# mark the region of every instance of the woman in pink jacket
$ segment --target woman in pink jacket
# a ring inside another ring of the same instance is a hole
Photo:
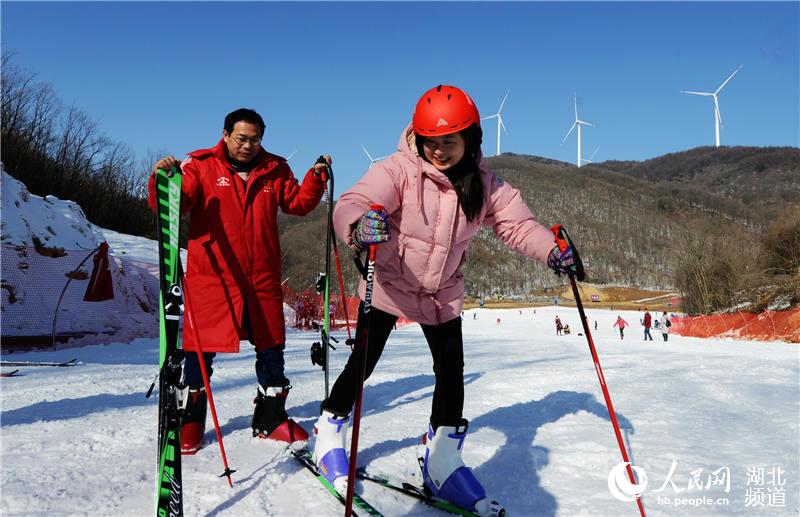
[[[618,317],[616,321],[613,326],[614,327],[618,327],[620,332],[620,337],[622,341],[624,338],[624,328],[629,325],[622,317],[618,315]]]
[[[433,494],[480,514],[497,513],[501,506],[485,496],[485,491],[461,459],[461,446],[469,424],[462,414],[464,400],[462,331],[460,317],[464,299],[464,279],[459,267],[464,263],[469,243],[483,225],[491,228],[508,246],[563,273],[576,271],[570,247],[559,253],[552,232],[536,221],[518,191],[496,176],[482,161],[480,115],[470,96],[454,86],[438,86],[425,93],[417,104],[411,125],[402,132],[397,152],[371,167],[362,179],[337,201],[333,223],[338,236],[357,250],[378,243],[373,294],[369,318],[359,311],[355,348],[327,398],[321,403],[322,413],[315,427],[316,440],[314,458],[319,470],[339,490],[345,492],[348,469],[346,434],[356,386],[360,381],[364,347],[361,343],[370,317],[365,375],[372,373],[398,316],[420,323],[432,354],[435,383],[430,420],[424,440],[423,480]],[[371,210],[372,205],[383,205],[383,211]],[[365,284],[362,280],[359,291],[363,300]]]

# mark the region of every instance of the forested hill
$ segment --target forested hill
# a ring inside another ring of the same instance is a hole
[[[676,286],[675,271],[682,257],[713,239],[736,240],[745,248],[753,246],[759,229],[765,222],[800,199],[800,150],[792,148],[699,148],[641,162],[606,162],[578,168],[571,164],[539,157],[507,154],[487,159],[487,163],[502,178],[520,190],[538,220],[548,226],[557,222],[565,225],[580,250],[587,268],[588,281],[651,288],[668,288]],[[473,242],[464,268],[468,296],[524,296],[532,290],[563,283],[545,268],[508,250],[487,228]],[[306,219],[287,218],[283,222],[284,272],[293,288],[307,287],[320,267],[324,249],[324,215],[319,209]],[[346,252],[344,263],[351,286],[356,280]],[[780,189],[780,195],[770,195]]]
[[[610,161],[586,166],[587,171],[596,169],[617,172],[643,179],[652,183],[666,195],[677,195],[682,199],[695,201],[711,208],[717,208],[730,215],[750,218],[759,224],[763,224],[780,213],[787,205],[800,203],[800,147],[739,147],[701,147],[682,152],[670,154],[640,162],[624,161]]]

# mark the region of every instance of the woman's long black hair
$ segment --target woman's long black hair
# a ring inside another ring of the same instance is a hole
[[[457,194],[459,203],[468,221],[472,221],[480,214],[484,200],[484,192],[479,165],[480,155],[480,149],[482,142],[482,130],[478,124],[474,124],[460,132],[465,142],[465,153],[460,162],[451,168],[444,172],[453,185]],[[426,137],[416,134],[416,141],[417,150],[420,157],[426,161],[423,146]]]

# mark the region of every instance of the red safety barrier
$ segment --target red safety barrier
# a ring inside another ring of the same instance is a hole
[[[287,315],[286,322],[287,326],[299,329],[311,329],[313,321],[319,323],[323,320],[323,296],[316,293],[316,291],[311,289],[296,291],[284,285],[283,289],[284,303],[294,312],[292,321],[291,315]],[[330,297],[331,329],[344,329],[346,324],[341,295],[337,292],[333,292]],[[356,296],[350,296],[346,298],[347,308],[347,314],[350,318],[351,329],[355,329],[360,299]],[[396,324],[403,325],[413,323],[401,317]]]
[[[742,339],[763,340],[780,340],[795,343],[800,343],[800,307],[784,311],[765,311],[757,314],[744,312],[695,316],[677,317],[671,319],[671,331],[680,335],[694,337],[730,337]]]

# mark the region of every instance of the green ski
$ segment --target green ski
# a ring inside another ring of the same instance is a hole
[[[327,490],[343,505],[345,505],[345,498],[340,494],[334,488],[323,475],[319,473],[311,458],[312,454],[310,450],[306,449],[302,449],[298,451],[291,451],[293,457],[305,467],[310,473],[314,475]],[[354,494],[353,503],[354,508],[353,515],[367,515],[373,517],[382,517],[382,513],[357,494]]]
[[[156,490],[156,517],[183,517],[183,494],[181,464],[179,388],[183,354],[179,344],[179,322],[183,307],[183,298],[179,280],[179,236],[181,187],[182,177],[175,167],[169,172],[159,169],[155,176],[157,207],[157,233],[159,252],[160,284],[160,328],[158,436],[158,452]]]

